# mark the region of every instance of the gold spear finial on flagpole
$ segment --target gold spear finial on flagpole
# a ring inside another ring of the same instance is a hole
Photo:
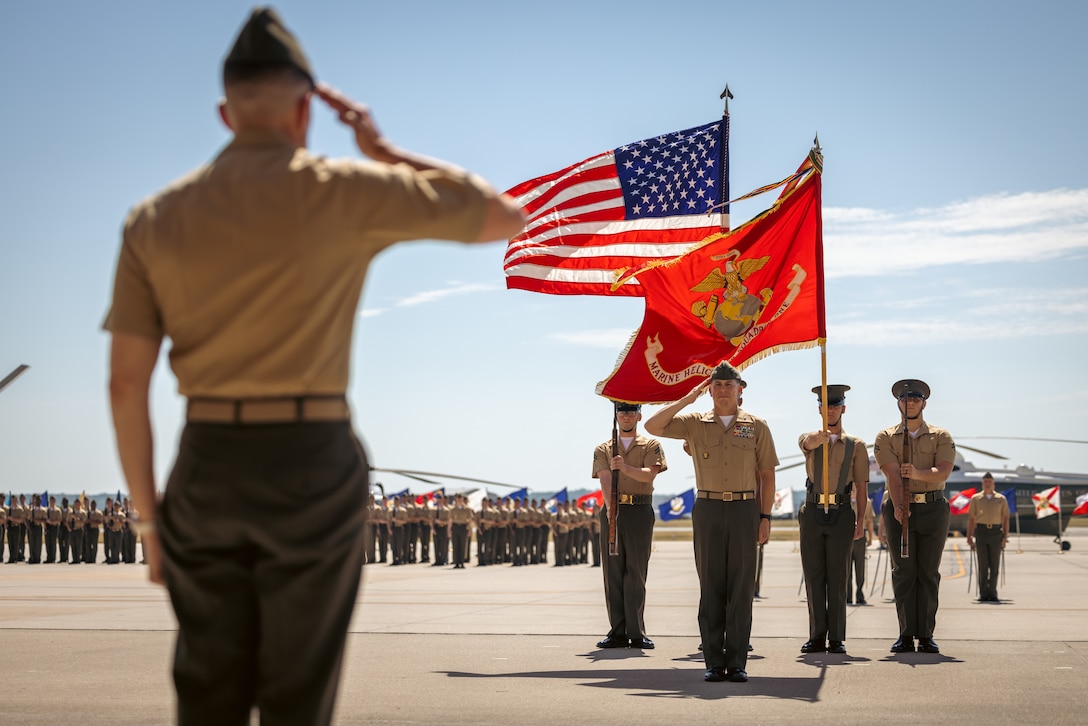
[[[723,91],[720,95],[720,99],[724,99],[725,103],[724,111],[724,115],[729,116],[729,100],[734,98],[727,83]]]

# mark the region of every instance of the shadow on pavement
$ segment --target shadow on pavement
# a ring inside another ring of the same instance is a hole
[[[748,683],[734,683],[726,682],[708,683],[703,680],[703,669],[654,668],[650,669],[600,670],[568,670],[487,674],[452,671],[437,672],[452,678],[481,679],[552,679],[584,681],[575,685],[626,691],[632,696],[641,697],[716,700],[733,697],[762,697],[814,703],[819,701],[819,693],[824,680],[825,671],[811,678],[767,677],[750,676]]]

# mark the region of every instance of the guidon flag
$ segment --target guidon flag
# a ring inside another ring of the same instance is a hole
[[[505,192],[515,199],[528,219],[525,229],[509,241],[503,262],[508,288],[552,294],[575,294],[639,296],[644,294],[637,278],[629,275],[618,285],[618,273],[654,260],[672,258],[682,254],[711,235],[728,231],[728,116],[719,121],[631,143],[594,156],[550,174],[523,182]]]

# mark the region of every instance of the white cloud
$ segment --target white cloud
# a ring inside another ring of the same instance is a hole
[[[1088,189],[1060,189],[1047,192],[993,195],[949,204],[938,208],[925,208],[906,213],[893,213],[857,208],[829,208],[824,210],[826,269],[827,277],[837,277],[884,274],[944,265],[1018,261],[1036,261],[1055,258],[1079,250],[1088,250]]]
[[[450,287],[440,289],[423,291],[401,299],[393,303],[393,307],[405,307],[433,303],[449,297],[480,292],[487,292],[502,289],[494,284],[478,283],[464,284],[452,282]],[[359,312],[359,318],[375,317],[389,311],[389,308],[367,308]]]
[[[1069,288],[1054,290],[1017,290],[1013,296],[1005,289],[970,290],[938,300],[933,300],[928,312],[912,312],[910,320],[897,320],[878,310],[873,318],[846,320],[840,322],[828,321],[828,337],[839,343],[872,346],[916,345],[920,339],[929,343],[1020,339],[1039,336],[1088,334],[1088,289]]]
[[[472,284],[461,284],[441,289],[424,291],[402,299],[394,304],[398,307],[403,307],[431,303],[447,297],[468,294],[478,292],[486,292],[501,289],[493,284],[477,283]]]

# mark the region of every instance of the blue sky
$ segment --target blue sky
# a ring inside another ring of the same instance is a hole
[[[501,189],[628,142],[718,119],[722,86],[731,87],[731,185],[734,196],[793,172],[818,131],[825,155],[824,203],[830,381],[851,384],[845,427],[868,441],[898,418],[889,385],[901,377],[921,377],[934,388],[926,417],[964,443],[1003,453],[1015,464],[1088,472],[1088,446],[968,438],[986,435],[1088,440],[1088,191],[1083,76],[1088,6],[1072,3],[919,2],[907,6],[865,2],[755,4],[711,1],[574,3],[315,2],[277,4],[288,25],[300,36],[321,79],[370,104],[384,133],[400,145],[469,167]],[[0,79],[6,94],[0,132],[6,143],[0,198],[0,376],[24,362],[32,369],[0,395],[0,490],[112,491],[120,485],[105,392],[108,337],[99,330],[108,302],[122,219],[131,205],[212,156],[229,138],[216,117],[219,65],[250,4],[204,0],[175,5],[121,0],[108,3],[6,3],[0,11]],[[447,472],[528,486],[540,492],[590,486],[592,447],[610,435],[610,406],[592,392],[643,317],[640,299],[547,296],[504,289],[502,243],[476,247],[426,242],[398,244],[371,266],[356,332],[350,399],[375,466]],[[819,353],[802,350],[773,356],[747,369],[746,408],[770,422],[781,457],[796,452],[796,437],[819,423],[810,387],[819,383]],[[181,404],[164,359],[154,383],[157,471],[166,476],[180,426]],[[329,156],[357,156],[349,135],[324,108],[316,108],[309,146]],[[658,492],[679,492],[693,485],[683,452],[669,441],[670,471],[658,478]],[[767,197],[733,206],[734,226],[772,203]],[[779,487],[802,483],[797,469],[780,474]],[[994,459],[967,453],[977,465],[998,466]],[[410,481],[384,477],[396,489]]]

